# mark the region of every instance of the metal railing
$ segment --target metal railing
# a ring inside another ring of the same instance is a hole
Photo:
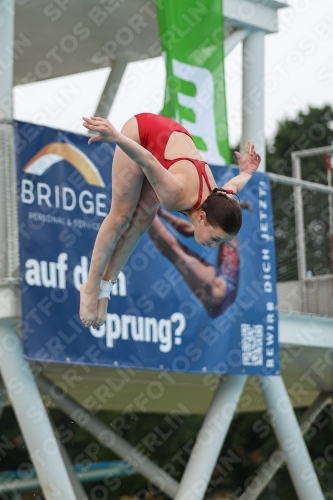
[[[279,309],[284,311],[310,313],[333,317],[333,299],[332,295],[333,271],[333,189],[330,185],[331,173],[326,177],[322,170],[318,170],[312,177],[327,184],[302,180],[301,163],[301,158],[307,158],[321,156],[320,161],[323,162],[323,154],[333,154],[333,146],[300,151],[292,153],[292,167],[293,177],[289,177],[268,173],[271,182],[276,251]]]

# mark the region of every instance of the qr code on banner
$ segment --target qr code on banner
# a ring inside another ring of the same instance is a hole
[[[258,366],[263,365],[263,344],[264,332],[263,325],[259,325],[241,324],[241,339],[242,357],[242,361],[243,365],[254,366]]]

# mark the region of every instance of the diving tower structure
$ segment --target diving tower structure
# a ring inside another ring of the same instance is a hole
[[[195,374],[99,367],[25,361],[22,350],[18,234],[25,229],[18,226],[12,88],[16,85],[88,71],[102,67],[111,67],[111,72],[95,113],[107,118],[128,62],[161,55],[155,4],[146,0],[101,3],[92,7],[90,2],[61,0],[52,8],[40,0],[19,1],[5,0],[0,7],[0,45],[4,56],[0,78],[0,200],[2,212],[5,216],[0,219],[1,258],[0,277],[0,368],[2,384],[0,409],[10,402],[13,406],[45,496],[48,500],[57,498],[57,487],[61,489],[62,499],[84,499],[84,493],[73,474],[61,444],[56,438],[41,395],[45,395],[50,406],[60,408],[91,433],[151,481],[155,483],[172,498],[198,500],[202,499],[217,458],[235,412],[265,410],[276,414],[275,431],[297,493],[300,500],[323,499],[322,493],[292,408],[310,407],[304,419],[309,427],[320,410],[331,401],[333,382],[333,322],[332,275],[307,276],[303,266],[298,280],[278,283],[280,364],[281,376],[256,378],[243,375]],[[210,432],[215,437],[210,447],[202,447],[199,440],[180,484],[149,460],[143,463],[129,444],[103,427],[93,413],[98,410],[206,414],[201,434]],[[225,55],[243,42],[243,92],[246,97],[255,89],[257,98],[243,104],[242,147],[246,138],[254,139],[259,150],[265,151],[264,122],[264,45],[265,35],[278,31],[277,10],[288,5],[274,0],[224,0]],[[270,175],[272,184],[292,185],[297,200],[303,188],[333,194],[333,188],[307,183],[299,179]],[[302,220],[298,217],[298,249],[300,262],[304,262],[304,250]],[[163,385],[163,393],[159,398],[147,397],[147,391],[157,379]],[[28,416],[32,402],[39,408],[40,419],[37,426]],[[293,457],[284,443],[292,438],[301,452]],[[301,479],[301,474],[306,468],[314,475],[310,487]],[[203,479],[191,496],[186,496],[197,477],[199,469]],[[106,392],[103,384],[107,378],[120,390]],[[118,38],[110,39],[110,33],[118,33]],[[277,405],[283,401],[283,412]]]

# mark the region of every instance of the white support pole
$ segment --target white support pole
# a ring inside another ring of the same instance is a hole
[[[198,435],[192,452],[180,483],[178,491],[174,500],[202,500],[204,496],[213,471],[232,420],[240,397],[242,393],[247,376],[243,375],[227,375],[226,379],[222,382],[216,392]]]
[[[238,29],[225,39],[224,44],[224,56],[226,57],[239,43],[244,41],[250,33],[250,31],[248,30],[242,29]]]
[[[1,3],[1,15],[0,38],[0,52],[5,64],[5,69],[0,72],[0,121],[7,120],[11,120],[13,116],[12,89],[13,85],[13,76],[14,60],[13,56],[14,42],[14,28],[15,6],[15,0],[3,0]]]
[[[7,399],[7,394],[6,389],[2,378],[0,375],[0,419],[1,417],[6,404],[8,397]]]
[[[8,229],[9,223],[13,229],[13,206],[15,214],[17,209],[16,204],[15,188],[13,182],[15,175],[15,160],[13,164],[11,162],[14,157],[14,141],[13,126],[2,122],[11,122],[13,118],[13,102],[12,95],[14,64],[14,32],[15,0],[2,0],[0,3],[0,51],[2,63],[0,74],[0,154],[1,161],[0,178],[0,210],[3,215],[0,219],[0,240],[2,243],[1,257],[2,263],[0,270],[0,278],[8,278],[11,274],[10,268],[16,253],[13,257],[10,251],[17,242],[17,234],[13,235]],[[8,199],[13,200],[8,204]]]
[[[258,473],[247,487],[242,495],[237,500],[256,500],[273,478],[276,473],[283,465],[285,461],[284,452],[279,449],[277,449],[261,467]],[[303,436],[314,422],[317,417],[325,407],[332,402],[332,393],[320,393],[313,403],[302,416],[299,423]]]
[[[70,480],[74,491],[76,500],[89,500],[89,499],[78,477],[73,468],[73,465],[66,449],[60,438],[57,434],[57,430],[51,418],[49,418],[56,439],[61,453],[62,458],[66,467],[68,474]]]
[[[77,500],[73,489],[56,440],[45,408],[29,365],[23,358],[22,345],[21,341],[14,329],[14,321],[1,320],[0,325],[0,369],[5,385],[28,449],[46,499],[51,500]]]
[[[271,417],[271,422],[277,438],[280,448],[284,453],[286,464],[297,495],[300,500],[325,500],[315,471],[292,406],[282,378],[280,377],[266,376],[268,377],[259,377],[259,382],[266,405]]]
[[[259,170],[265,171],[266,167],[266,163],[264,121],[264,70],[265,66],[264,61],[265,51],[264,47],[265,43],[265,32],[258,30],[251,33],[243,42],[243,80],[242,119],[242,129],[241,150],[244,154],[245,145],[248,140],[255,144],[257,152],[260,153],[262,159]]]
[[[109,114],[120,85],[128,63],[137,59],[137,56],[130,52],[128,53],[124,53],[113,62],[112,68],[102,94],[98,105],[95,112],[95,116],[107,118]]]
[[[59,395],[60,389],[55,390],[56,385],[40,374],[37,379],[38,386],[43,393],[47,394],[58,407],[80,426],[97,438],[101,445],[111,450],[126,461],[145,477],[172,498],[174,497],[178,488],[178,483],[162,469],[147,457],[139,452],[125,440],[112,431],[106,424],[102,422],[91,413],[80,405],[68,395],[64,394]]]
[[[5,302],[5,306],[0,310],[0,317],[10,317],[15,315],[14,310],[18,311],[16,305],[17,297],[10,286],[15,284],[14,280],[19,283],[18,275],[19,271],[18,221],[18,210],[17,201],[15,147],[15,137],[14,124],[4,123],[0,123],[0,156],[1,160],[0,177],[0,211],[3,215],[0,219],[0,227],[1,255],[0,278],[6,280],[1,282],[0,297]]]

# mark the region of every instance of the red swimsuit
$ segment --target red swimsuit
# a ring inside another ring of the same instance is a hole
[[[193,163],[197,170],[199,178],[199,188],[198,199],[194,206],[186,211],[194,211],[199,207],[202,199],[203,189],[203,177],[210,192],[212,191],[205,168],[206,163],[207,162],[185,157],[172,159],[172,160],[165,159],[164,154],[167,142],[172,132],[176,131],[181,132],[187,135],[192,139],[192,137],[186,129],[170,118],[150,113],[140,113],[142,114],[135,115],[138,125],[141,146],[148,150],[162,165],[164,168],[169,169],[171,165],[180,160],[187,160]]]

